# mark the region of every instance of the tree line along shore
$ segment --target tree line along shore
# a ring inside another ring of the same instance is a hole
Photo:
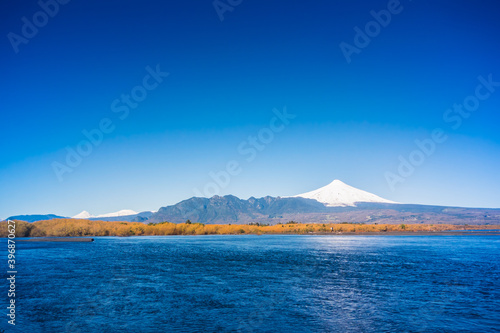
[[[55,219],[30,223],[23,221],[16,221],[16,237],[70,237],[93,236],[144,236],[167,235],[192,235],[269,234],[353,233],[427,233],[453,231],[484,230],[500,229],[500,225],[464,225],[442,224],[371,224],[337,223],[333,224],[288,222],[283,224],[268,225],[252,224],[241,225],[237,224],[212,224],[192,223],[188,220],[184,223],[173,223],[167,222],[152,224],[147,224],[136,222],[113,222],[72,219]],[[0,237],[8,237],[7,221],[0,222]]]

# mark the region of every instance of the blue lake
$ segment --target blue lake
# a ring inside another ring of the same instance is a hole
[[[98,238],[92,243],[17,243],[16,328],[9,327],[4,313],[0,327],[14,332],[496,332],[500,331],[500,236],[326,236],[264,235],[260,236],[176,236],[162,237]],[[7,304],[7,285],[5,281],[2,304]],[[2,247],[6,250],[6,240],[2,240]]]

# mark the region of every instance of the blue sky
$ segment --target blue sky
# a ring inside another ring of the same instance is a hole
[[[442,118],[448,109],[474,95],[481,77],[500,83],[499,5],[494,1],[401,1],[388,24],[371,34],[370,43],[351,55],[349,64],[339,45],[343,42],[355,46],[355,26],[364,31],[367,23],[375,20],[370,11],[378,12],[396,4],[391,1],[243,1],[224,13],[222,22],[211,1],[72,1],[59,5],[57,13],[45,20],[37,1],[2,1],[0,13],[2,69],[0,184],[0,218],[16,214],[53,213],[72,216],[84,209],[97,214],[123,209],[154,210],[195,195],[213,181],[209,174],[226,170],[228,161],[237,161],[240,170],[217,188],[217,193],[240,196],[291,195],[315,189],[336,179],[398,202],[479,207],[500,207],[500,132],[500,87],[494,87],[487,97],[454,129],[455,122]],[[438,127],[448,135],[407,177],[390,187],[386,173],[399,176],[400,155],[407,160],[417,148],[415,140],[427,140]],[[269,134],[270,121],[285,107],[288,113],[296,116],[260,148],[251,162],[238,146],[250,147],[249,136]],[[110,126],[97,145],[91,144],[91,152],[74,167],[66,165],[67,147],[76,151],[78,145],[87,139],[82,132],[98,129],[103,120]],[[37,33],[21,42],[13,34],[23,38],[23,16],[28,21],[38,20]],[[134,92],[141,101],[128,106],[121,98]],[[72,169],[58,178],[54,163]],[[156,80],[150,74],[158,68],[169,75]],[[123,120],[124,111],[116,112],[118,107],[129,108]],[[151,89],[144,89],[144,78]]]

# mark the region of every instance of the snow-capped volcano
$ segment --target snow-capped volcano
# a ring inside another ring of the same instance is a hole
[[[82,211],[82,212],[72,217],[72,218],[79,219],[101,218],[108,217],[115,217],[124,216],[137,215],[138,213],[132,210],[120,210],[120,211],[112,213],[103,214],[99,215],[96,216],[91,214],[86,211]]]
[[[77,219],[84,219],[93,218],[94,216],[90,214],[90,213],[86,211],[82,211],[82,212],[72,217],[72,218]]]
[[[132,210],[121,210],[117,212],[104,214],[96,216],[97,218],[106,217],[112,217],[125,216],[134,215],[138,214],[138,213]]]
[[[316,190],[294,196],[295,197],[300,197],[309,199],[313,199],[324,204],[325,206],[332,207],[337,207],[356,206],[356,202],[383,203],[397,203],[392,201],[382,198],[373,194],[353,187],[346,184],[339,180],[335,180],[327,185]]]

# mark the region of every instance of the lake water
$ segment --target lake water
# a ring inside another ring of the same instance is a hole
[[[0,327],[17,332],[292,332],[497,332],[500,328],[500,236],[326,236],[265,235],[261,236],[181,236],[162,237],[98,238],[92,243],[17,243],[17,317],[15,330],[6,324],[7,318],[4,313]],[[6,300],[6,282],[3,293],[4,305]]]

